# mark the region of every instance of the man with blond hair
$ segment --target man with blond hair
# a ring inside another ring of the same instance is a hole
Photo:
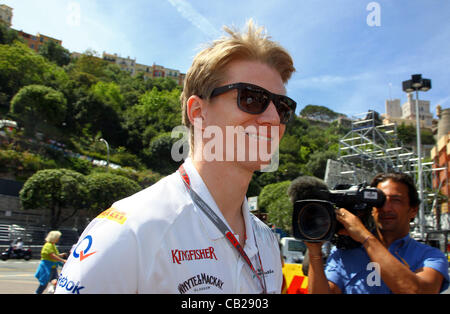
[[[266,147],[269,154],[274,154],[290,117],[295,112],[296,102],[286,96],[285,85],[294,71],[293,61],[288,52],[269,38],[263,30],[250,21],[245,32],[225,28],[229,36],[218,39],[197,54],[186,76],[184,88],[181,98],[184,123],[191,133],[190,154],[178,171],[139,193],[115,203],[92,222],[85,230],[63,270],[58,283],[57,293],[75,293],[73,287],[78,286],[77,293],[280,293],[282,282],[281,260],[277,240],[269,228],[249,212],[246,194],[253,172],[262,169],[271,162],[254,151],[259,147]],[[214,146],[209,144],[214,134]]]

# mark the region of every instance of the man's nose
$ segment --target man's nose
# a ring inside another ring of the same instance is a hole
[[[269,105],[264,112],[259,115],[258,120],[259,123],[262,124],[279,125],[280,123],[280,118],[277,110],[275,104],[271,101]]]
[[[392,211],[393,209],[393,205],[392,200],[388,197],[386,197],[386,201],[385,202],[381,208],[379,208],[380,211],[385,212]]]

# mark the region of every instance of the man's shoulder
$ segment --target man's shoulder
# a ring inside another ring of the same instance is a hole
[[[157,221],[159,227],[172,223],[182,211],[189,203],[189,199],[185,196],[188,194],[184,191],[184,187],[178,177],[172,174],[162,179],[153,185],[143,190],[128,197],[115,202],[110,208],[98,215],[96,220],[104,220],[109,225],[111,221],[127,227],[124,229],[135,229],[145,224],[151,223]]]
[[[170,214],[170,209],[175,209],[184,204],[185,204],[187,199],[184,187],[176,174],[173,174],[166,177],[149,187],[128,197],[115,202],[111,207],[115,210],[125,213],[129,216],[140,215],[145,213],[149,214],[162,213]]]
[[[410,241],[411,241],[411,245],[416,254],[421,253],[423,257],[430,257],[446,259],[445,255],[442,251],[437,248],[433,247],[429,245],[411,238]]]
[[[274,233],[266,224],[257,217],[254,214],[250,213],[250,216],[255,233],[265,240],[276,241],[277,243],[277,239]]]

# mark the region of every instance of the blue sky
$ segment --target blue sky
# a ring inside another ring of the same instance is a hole
[[[399,97],[404,104],[407,95],[401,90],[401,82],[410,79],[411,74],[421,73],[424,77],[432,79],[433,88],[426,93],[420,93],[420,99],[430,100],[433,115],[437,104],[445,108],[450,108],[450,1],[444,0],[260,0],[42,0],[0,0],[0,2],[14,8],[13,28],[33,34],[38,32],[63,40],[63,46],[72,51],[83,52],[91,48],[100,54],[104,51],[134,58],[139,63],[150,65],[154,63],[183,72],[187,71],[194,56],[204,44],[223,34],[222,25],[233,25],[242,29],[248,19],[253,18],[257,24],[265,26],[269,35],[284,46],[292,54],[297,71],[287,85],[288,94],[298,102],[298,111],[308,104],[322,105],[338,112],[353,116],[371,109],[385,113],[385,99]],[[368,5],[374,2],[380,10]],[[369,26],[377,21],[379,25]]]

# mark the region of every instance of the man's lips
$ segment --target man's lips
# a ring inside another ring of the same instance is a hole
[[[379,220],[385,220],[387,221],[394,220],[397,218],[394,216],[379,216]]]
[[[253,138],[259,140],[272,141],[272,138],[270,137],[265,136],[256,134],[255,133],[251,133],[245,132],[245,134],[251,138]]]

